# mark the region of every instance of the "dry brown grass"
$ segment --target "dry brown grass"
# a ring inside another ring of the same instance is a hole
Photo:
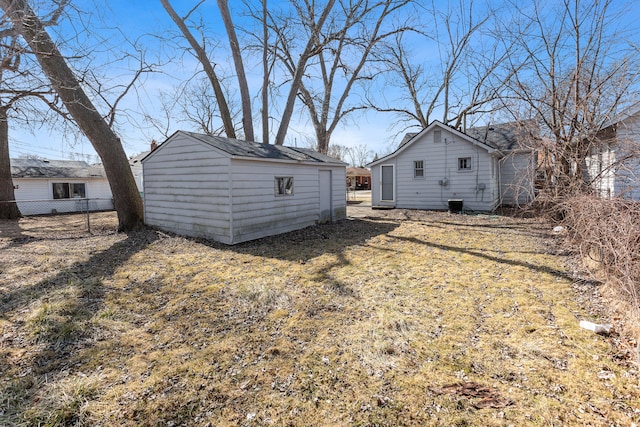
[[[578,328],[579,319],[599,320],[581,300],[548,232],[551,226],[538,221],[491,216],[460,216],[414,211],[378,211],[350,207],[351,220],[230,247],[147,231],[126,235],[113,233],[117,222],[112,214],[94,222],[94,234],[56,230],[56,218],[30,218],[0,226],[0,425],[367,425],[629,425],[640,422],[637,406],[640,396],[637,370],[608,339]]]

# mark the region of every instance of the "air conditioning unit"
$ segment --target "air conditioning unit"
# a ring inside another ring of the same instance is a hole
[[[462,213],[463,211],[463,199],[449,199],[448,202],[448,209],[449,213]]]

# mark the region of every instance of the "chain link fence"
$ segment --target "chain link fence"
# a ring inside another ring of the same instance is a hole
[[[70,199],[57,199],[23,200],[0,202],[0,204],[16,204],[22,216],[47,216],[67,214],[86,214],[86,223],[87,231],[91,232],[91,214],[101,212],[110,211],[114,210],[113,198],[72,198]]]

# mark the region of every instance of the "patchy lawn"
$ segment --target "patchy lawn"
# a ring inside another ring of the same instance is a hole
[[[465,216],[404,210],[382,211],[350,207],[351,220],[230,247],[147,231],[127,235],[113,233],[117,223],[113,213],[92,217],[92,236],[76,217],[32,218],[0,224],[0,425],[178,426],[183,425],[461,425],[629,425],[640,422],[638,369],[608,339],[577,327],[580,319],[599,321],[576,290],[546,225],[540,221],[488,216]]]

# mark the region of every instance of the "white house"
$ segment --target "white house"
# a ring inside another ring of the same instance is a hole
[[[22,215],[30,215],[75,212],[90,210],[108,210],[113,209],[112,194],[103,167],[99,165],[90,165],[83,161],[33,159],[11,159],[10,164],[15,197]]]
[[[593,146],[585,162],[587,178],[601,197],[608,198],[617,196],[638,201],[640,197],[640,101],[623,113],[612,119],[604,129],[599,132],[599,144]]]
[[[380,208],[441,209],[491,211],[500,205],[509,205],[525,203],[532,199],[535,167],[535,157],[532,151],[513,141],[517,133],[515,125],[511,124],[471,129],[465,133],[436,121],[418,133],[407,137],[396,151],[369,164],[372,172],[372,206]]]
[[[245,142],[216,136],[178,131],[142,160],[143,171],[145,222],[151,226],[184,235],[208,238],[227,244],[233,244],[302,228],[322,222],[334,221],[346,218],[345,163],[308,149]]]
[[[129,164],[137,187],[142,197],[143,191],[143,174],[142,159],[148,155],[151,151],[146,151],[138,154],[129,158]]]

